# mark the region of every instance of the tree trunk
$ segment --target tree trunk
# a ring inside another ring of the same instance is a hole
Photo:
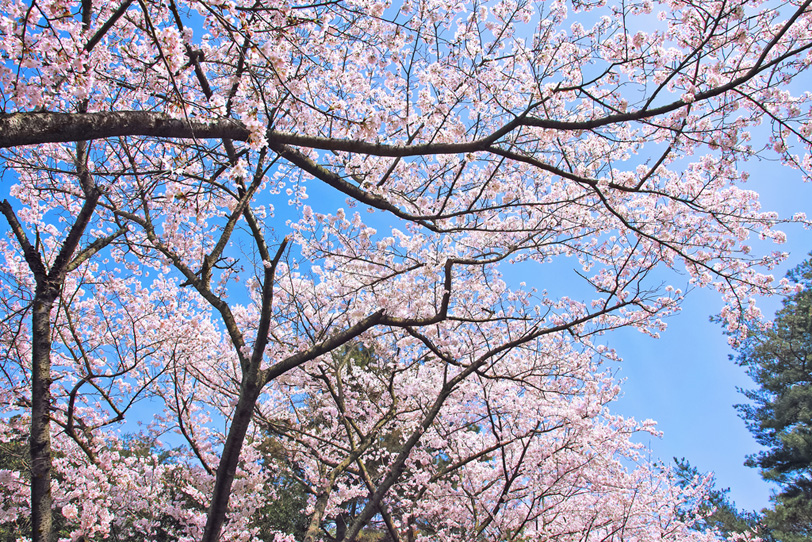
[[[51,403],[50,387],[51,383],[50,365],[51,336],[50,313],[55,297],[40,292],[39,287],[35,296],[32,320],[32,400],[30,446],[31,474],[31,506],[32,542],[50,542],[53,538],[52,529],[51,460],[51,442],[49,422]]]
[[[225,521],[231,489],[235,475],[244,439],[251,421],[253,412],[261,387],[257,382],[253,381],[243,385],[216,474],[215,484],[202,542],[216,542],[219,538],[222,527]],[[251,380],[250,376],[245,380]]]
[[[0,201],[0,212],[5,216],[14,235],[36,280],[32,317],[32,364],[31,427],[29,439],[31,478],[31,514],[33,542],[51,542],[53,535],[52,521],[50,412],[51,402],[51,310],[64,285],[66,276],[72,265],[77,265],[93,255],[120,234],[99,239],[81,251],[78,258],[74,259],[82,237],[92,217],[101,194],[87,168],[87,145],[83,142],[78,142],[76,159],[77,171],[85,197],[84,203],[53,261],[50,271],[45,264],[46,260],[39,251],[39,247],[31,244],[26,233],[7,200]]]

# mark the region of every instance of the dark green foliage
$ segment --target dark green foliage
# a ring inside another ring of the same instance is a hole
[[[737,406],[757,441],[769,449],[748,458],[748,464],[759,467],[764,477],[786,486],[808,479],[812,457],[812,288],[812,266],[808,260],[789,275],[805,287],[802,291],[786,299],[783,308],[778,312],[772,329],[754,333],[739,348],[738,361],[760,387],[743,393],[755,404]]]
[[[20,430],[11,432],[7,434],[4,442],[0,442],[0,470],[6,470],[19,473],[26,482],[30,485],[29,451],[28,434]],[[21,517],[15,521],[0,524],[0,542],[15,542],[23,536],[29,537],[31,533],[31,524],[30,517]],[[64,538],[69,538],[69,530],[66,526],[66,521],[58,509],[53,512],[53,533],[59,537]],[[13,417],[9,427],[17,425]],[[1,508],[9,503],[0,503]]]
[[[759,388],[743,392],[753,404],[736,406],[757,441],[767,449],[748,458],[746,464],[759,468],[763,478],[778,483],[782,490],[773,497],[774,509],[765,511],[764,523],[771,532],[771,538],[784,542],[808,541],[812,535],[812,260],[807,260],[787,275],[802,286],[802,290],[784,300],[782,309],[777,312],[773,327],[768,330],[755,330],[738,349],[737,362],[746,369]]]
[[[30,480],[30,475],[28,465],[28,445],[26,435],[21,433],[12,436],[5,442],[0,443],[0,469],[4,470],[8,470],[21,473],[26,480]],[[16,541],[21,534],[30,535],[31,530],[30,519],[26,518],[10,523],[0,524],[0,542],[11,542]]]
[[[732,534],[756,531],[763,535],[764,529],[760,522],[761,517],[758,513],[739,510],[729,497],[729,488],[720,489],[715,486],[715,480],[712,480],[707,502],[700,507],[700,511],[706,516],[696,527],[701,530],[710,529],[715,529],[727,537]],[[680,485],[684,487],[693,483],[702,477],[697,468],[692,466],[688,460],[674,458],[675,465],[674,472]]]
[[[277,439],[268,437],[260,446],[263,456],[263,464],[268,471],[273,473],[271,482],[278,498],[274,501],[258,510],[254,518],[254,524],[260,529],[256,537],[266,542],[272,542],[276,531],[291,534],[299,541],[303,538],[308,526],[308,517],[306,511],[308,495],[304,483],[300,481],[296,467],[288,463],[283,448]]]
[[[807,542],[812,540],[812,487],[807,483],[799,483],[773,497],[774,509],[764,510],[764,523],[768,526],[771,540],[783,542]]]

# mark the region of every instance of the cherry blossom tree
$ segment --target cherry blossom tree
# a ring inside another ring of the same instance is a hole
[[[4,471],[4,522],[31,513],[34,541],[54,538],[50,515],[57,508],[70,536],[247,540],[259,533],[262,509],[282,499],[273,464],[307,494],[305,540],[354,540],[371,531],[393,540],[522,539],[712,539],[714,534],[694,531],[689,503],[701,502],[701,488],[683,488],[642,455],[632,436],[653,426],[613,416],[607,406],[619,391],[601,362],[616,356],[600,343],[605,331],[628,326],[656,336],[689,288],[714,287],[726,301],[723,317],[734,335],[758,312],[751,298],[777,288],[768,272],[783,254],[758,255],[748,244],[754,237],[781,242],[780,217],[760,209],[756,193],[745,189],[747,160],[769,155],[808,174],[811,125],[809,95],[795,90],[812,59],[811,2],[543,2],[329,1],[312,3],[180,0],[109,3],[40,0],[5,2],[0,20],[1,145],[12,199],[0,205],[9,227],[2,263],[5,435],[17,434],[22,413],[31,439],[30,513],[24,506],[25,473]],[[140,404],[151,419],[134,442],[117,432]],[[511,266],[522,266],[531,286],[504,278]],[[55,457],[45,446],[53,426]],[[161,446],[171,433],[181,447]],[[573,267],[571,282],[555,274]],[[276,541],[294,536],[277,529]]]
[[[27,264],[27,273],[18,267],[21,262],[10,262],[8,280],[2,285],[6,288],[5,302],[10,309],[5,331],[7,336],[26,335],[23,345],[12,339],[8,345],[16,355],[9,352],[7,358],[18,362],[30,359],[30,371],[23,367],[6,367],[7,373],[24,378],[30,374],[30,396],[21,399],[31,409],[30,448],[31,492],[31,521],[34,532],[51,533],[51,438],[50,434],[52,369],[51,364],[52,335],[51,314],[59,297],[63,294],[68,273],[78,267],[101,248],[110,243],[119,233],[98,238],[80,250],[79,245],[100,197],[100,192],[87,168],[86,144],[80,141],[76,146],[76,169],[83,199],[81,205],[72,206],[78,211],[75,221],[67,225],[67,235],[62,239],[54,234],[54,228],[45,228],[41,236],[38,229],[35,245],[31,241],[7,200],[0,201],[0,209],[7,221]],[[77,438],[74,411],[75,391],[83,383],[94,379],[93,370],[87,365],[88,371],[71,394],[70,406],[64,426],[66,434]],[[26,305],[25,312],[31,310],[31,323],[27,334],[23,330],[23,325],[17,317]],[[30,210],[36,214],[40,203],[36,195]],[[11,379],[7,382],[10,391],[18,387],[19,381]],[[46,250],[53,259],[43,257]]]

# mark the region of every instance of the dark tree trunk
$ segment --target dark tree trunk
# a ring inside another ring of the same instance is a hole
[[[6,218],[23,252],[36,281],[32,315],[32,365],[31,426],[29,438],[29,446],[31,477],[31,504],[32,542],[49,542],[53,541],[51,479],[52,462],[50,424],[51,396],[51,310],[63,287],[69,269],[90,257],[113,239],[115,235],[91,244],[77,255],[81,238],[91,219],[101,194],[87,170],[85,162],[87,156],[85,144],[77,144],[77,169],[85,195],[85,201],[49,270],[38,248],[33,246],[7,200],[0,201],[0,211]]]
[[[51,460],[51,441],[49,421],[51,402],[50,388],[51,380],[50,370],[51,334],[50,312],[55,298],[50,292],[45,294],[38,291],[35,297],[32,319],[32,403],[30,445],[31,477],[31,506],[32,542],[49,542],[53,541],[52,529]]]
[[[245,437],[252,418],[253,410],[261,390],[261,386],[256,380],[243,385],[217,471],[212,498],[202,542],[216,542],[219,538],[221,530],[226,518],[231,490]]]

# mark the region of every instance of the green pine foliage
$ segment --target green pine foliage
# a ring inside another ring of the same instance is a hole
[[[757,385],[756,389],[743,391],[752,404],[736,406],[758,442],[765,447],[764,451],[748,457],[746,464],[760,469],[763,478],[778,484],[781,489],[773,498],[774,509],[765,511],[764,522],[773,540],[784,542],[809,541],[812,537],[812,260],[807,260],[787,275],[802,287],[799,292],[786,298],[770,329],[754,331],[738,348],[737,362],[746,369]]]
[[[778,542],[809,542],[812,538],[812,488],[807,484],[795,484],[782,491],[773,498],[774,507],[764,511],[764,523],[769,529],[769,539]]]
[[[729,488],[721,489],[716,487],[715,480],[711,480],[706,502],[703,503],[700,509],[704,516],[703,520],[695,527],[700,530],[713,529],[727,538],[734,534],[739,534],[747,532],[755,532],[764,535],[764,527],[760,522],[761,516],[755,512],[739,510],[729,496]],[[702,477],[701,473],[684,458],[680,459],[674,458],[674,465],[672,471],[681,485],[685,486],[693,484]]]

